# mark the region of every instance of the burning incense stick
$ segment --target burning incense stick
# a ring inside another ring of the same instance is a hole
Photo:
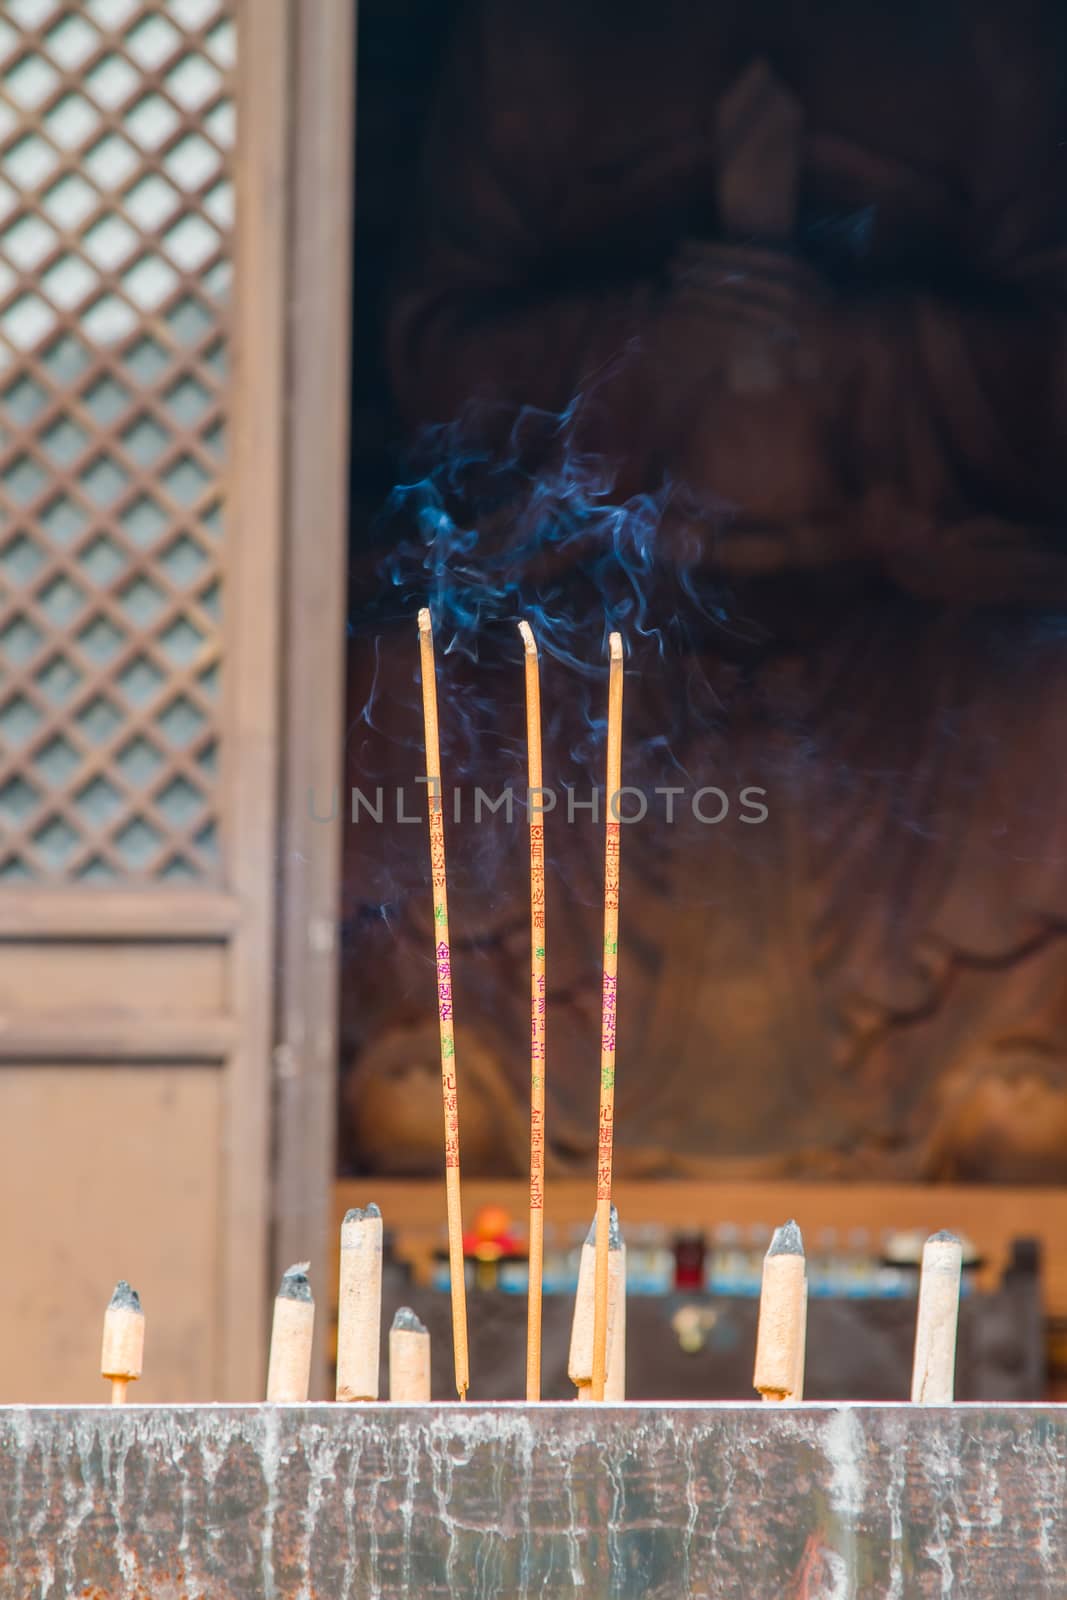
[[[528,622],[518,623],[524,650],[528,768],[531,928],[531,1017],[529,1257],[526,1397],[529,1402],[540,1400],[541,1370],[543,1248],[545,1146],[546,997],[545,896],[542,747],[538,646]]]
[[[307,1403],[309,1389],[315,1309],[307,1271],[310,1263],[302,1262],[288,1268],[281,1280],[274,1307],[266,1396],[268,1402]]]
[[[601,1042],[600,1103],[597,1158],[597,1190],[592,1399],[604,1400],[608,1347],[609,1243],[613,1153],[618,939],[620,822],[617,813],[621,776],[621,741],[623,686],[623,655],[621,635],[614,632],[609,637],[609,685],[607,742],[603,981]]]
[[[112,1405],[125,1403],[128,1383],[139,1378],[143,1369],[145,1319],[138,1295],[125,1280],[119,1280],[105,1313],[101,1359],[101,1375],[112,1382]]]
[[[456,1077],[450,942],[448,925],[442,782],[432,624],[429,609],[422,608],[418,618],[428,791],[429,836],[433,892],[435,947],[445,1135],[446,1192],[455,1373],[456,1386],[460,1399],[465,1399],[469,1384],[469,1368],[461,1203],[458,1105]]]
[[[806,1266],[802,1237],[796,1222],[790,1221],[776,1230],[764,1259],[753,1385],[767,1401],[796,1401],[802,1396],[807,1301]]]
[[[338,1308],[336,1395],[338,1402],[375,1401],[379,1398],[379,1372],[383,1245],[383,1228],[380,1209],[372,1202],[365,1208],[350,1208],[344,1217],[341,1230]]]
[[[953,1402],[959,1296],[962,1265],[962,1247],[960,1239],[952,1232],[942,1231],[930,1236],[924,1245],[919,1293],[911,1398],[914,1403],[947,1404]]]

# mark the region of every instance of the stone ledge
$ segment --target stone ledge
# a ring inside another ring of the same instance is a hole
[[[832,1404],[784,1408],[753,1405],[521,1405],[0,1408],[0,1595],[5,1600],[283,1600],[508,1597],[783,1600],[822,1597],[1061,1597],[1067,1592],[1067,1408],[974,1405],[945,1408]]]

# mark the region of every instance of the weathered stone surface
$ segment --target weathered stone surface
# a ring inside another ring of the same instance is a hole
[[[93,1408],[0,1410],[0,1595],[5,1600],[334,1600],[551,1596],[612,1600],[772,1600],[1021,1596],[1034,1600],[1067,1594],[1067,1410],[1049,1408],[734,1405],[582,1407],[546,1406]]]

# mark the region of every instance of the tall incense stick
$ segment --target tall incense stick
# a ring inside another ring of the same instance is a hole
[[[465,1399],[469,1384],[469,1367],[461,1202],[458,1103],[455,1064],[451,955],[448,922],[442,783],[432,623],[429,609],[422,608],[418,620],[428,791],[429,836],[433,894],[434,928],[445,1138],[446,1190],[455,1380],[460,1400]]]
[[[531,927],[531,1019],[529,1252],[526,1399],[532,1401],[540,1400],[541,1376],[542,1304],[545,1143],[546,993],[544,830],[541,714],[538,653],[535,638],[527,621],[518,623],[524,647],[528,772]]]
[[[612,632],[609,639],[609,684],[607,741],[603,975],[596,1215],[592,1399],[604,1400],[607,1363],[610,1219],[613,1153],[619,905],[619,859],[621,827],[617,812],[621,778],[621,742],[623,687],[623,655],[621,635]]]

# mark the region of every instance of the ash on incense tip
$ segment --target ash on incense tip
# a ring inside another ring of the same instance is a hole
[[[380,1207],[375,1202],[370,1202],[365,1208],[355,1207],[349,1208],[346,1212],[343,1220],[345,1224],[381,1217]]]
[[[962,1245],[962,1241],[959,1235],[949,1230],[940,1230],[929,1235],[926,1243],[952,1243]]]
[[[401,1331],[422,1334],[428,1333],[426,1327],[414,1311],[408,1307],[400,1307],[396,1312],[391,1327],[393,1331]]]
[[[776,1229],[767,1252],[767,1256],[788,1255],[804,1256],[804,1247],[801,1232],[795,1220],[790,1219],[788,1222]]]
[[[278,1291],[278,1297],[308,1302],[312,1302],[313,1297],[308,1274],[310,1262],[302,1262],[289,1267],[283,1274]]]
[[[143,1315],[143,1311],[137,1291],[133,1289],[126,1280],[119,1280],[109,1302],[109,1309],[124,1309]]]

